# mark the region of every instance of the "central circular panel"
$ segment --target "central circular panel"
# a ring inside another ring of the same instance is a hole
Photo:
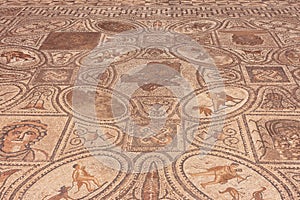
[[[126,30],[135,25],[119,25],[115,22],[110,29],[124,32],[108,37],[107,42],[100,44],[87,55],[80,59],[81,68],[75,86],[64,91],[62,96],[69,109],[68,112],[74,115],[77,123],[83,124],[82,121],[89,122],[98,125],[102,135],[110,135],[100,128],[104,124],[118,129],[122,134],[121,142],[110,148],[129,158],[133,164],[132,168],[134,172],[148,171],[153,168],[149,166],[154,162],[158,169],[172,164],[180,154],[184,153],[188,150],[190,143],[185,137],[186,130],[190,127],[198,126],[202,121],[189,119],[201,119],[201,112],[195,112],[194,107],[201,106],[204,98],[198,98],[197,90],[201,87],[198,82],[200,75],[207,84],[205,88],[206,94],[211,97],[211,101],[218,101],[220,107],[225,106],[224,94],[232,89],[225,91],[220,76],[212,58],[199,44],[187,36],[162,30],[139,29],[138,31]],[[214,130],[209,132],[220,132],[225,111],[211,106],[208,118],[212,122],[218,120],[219,126],[214,126]],[[236,98],[240,100],[237,104],[237,109],[245,103],[241,98],[247,98],[247,92],[241,89]],[[203,71],[209,67],[211,73],[208,77]],[[183,100],[189,98],[188,106],[182,105]],[[218,80],[218,87],[211,86]],[[206,142],[213,145],[215,141],[211,140]],[[101,23],[102,29],[106,28],[105,23]],[[101,145],[94,142],[93,148]]]

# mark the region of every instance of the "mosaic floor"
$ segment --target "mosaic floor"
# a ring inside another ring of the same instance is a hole
[[[197,0],[190,1],[168,0],[135,0],[97,1],[75,0],[70,1],[48,0],[1,0],[0,6],[0,200],[58,200],[62,199],[143,200],[300,200],[300,1]]]

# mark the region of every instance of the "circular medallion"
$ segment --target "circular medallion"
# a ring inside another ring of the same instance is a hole
[[[45,56],[40,52],[34,49],[28,47],[12,46],[5,46],[1,47],[0,48],[0,67],[7,69],[14,70],[26,70],[30,69],[37,68],[45,63]]]

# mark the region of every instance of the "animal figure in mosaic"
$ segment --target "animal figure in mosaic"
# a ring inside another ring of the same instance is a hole
[[[215,104],[216,110],[219,110],[221,106],[224,106],[226,102],[231,102],[235,104],[235,105],[241,102],[244,99],[242,99],[235,97],[232,96],[227,94],[224,92],[220,92],[216,93],[207,93],[207,95],[213,102]]]
[[[205,116],[209,116],[212,115],[212,111],[213,113],[212,109],[209,108],[205,106],[194,106],[193,109],[195,110],[199,109],[200,114],[202,114],[202,112]]]
[[[68,200],[75,200],[68,195],[68,191],[71,190],[71,187],[62,186],[58,192],[60,193],[58,194],[57,194],[49,198],[48,200],[63,200],[61,199]],[[47,195],[49,196],[45,196],[42,200],[46,200],[44,199],[46,198],[51,195]]]
[[[258,81],[268,81],[272,82],[281,81],[283,80],[283,78],[278,71],[274,70],[266,70],[256,69],[251,72],[254,74],[254,78]]]
[[[213,93],[208,93],[210,92],[206,93],[207,97],[210,98],[216,111],[220,110],[222,106],[234,106],[241,102],[243,99],[238,98],[227,94],[225,92]],[[212,115],[213,111],[210,107],[209,109],[210,106],[194,106],[193,108],[194,110],[199,109],[200,115],[202,112],[205,116],[209,116]],[[226,102],[231,102],[234,104],[232,105],[225,105]]]
[[[232,187],[229,187],[227,188],[223,191],[219,191],[220,194],[229,193],[231,196],[232,198],[233,196],[232,200],[240,200],[240,196],[239,191]]]
[[[267,189],[264,187],[262,187],[262,189],[258,191],[253,192],[252,197],[252,199],[250,200],[263,200],[263,192]]]
[[[14,58],[17,61],[21,60],[25,61],[30,60],[35,60],[35,57],[32,56],[28,54],[24,53],[20,51],[8,51],[10,52],[5,52],[0,55],[0,57],[2,57],[6,58],[6,64],[12,63],[11,62]]]

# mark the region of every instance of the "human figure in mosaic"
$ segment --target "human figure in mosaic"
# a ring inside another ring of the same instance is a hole
[[[85,169],[85,166],[82,166],[78,164],[74,164],[76,165],[73,165],[74,170],[72,176],[73,180],[73,184],[76,183],[78,188],[77,192],[79,192],[80,188],[84,185],[85,185],[88,191],[91,192],[93,191],[91,183],[92,182],[98,186],[99,188],[102,187],[102,186],[96,178],[88,173]]]
[[[227,183],[230,180],[234,178],[238,178],[236,179],[240,182],[247,179],[239,175],[238,172],[242,170],[237,168],[239,165],[236,163],[231,163],[233,164],[222,166],[218,166],[207,169],[205,172],[193,173],[189,174],[192,176],[209,176],[213,175],[215,180],[204,183],[201,183],[201,186],[204,188],[209,185],[218,184],[218,183],[223,184]]]
[[[3,127],[0,136],[0,160],[27,161],[38,161],[47,160],[48,155],[43,149],[32,148],[32,145],[39,141],[47,135],[47,125],[40,122],[40,120],[21,120],[23,121],[13,123]]]

